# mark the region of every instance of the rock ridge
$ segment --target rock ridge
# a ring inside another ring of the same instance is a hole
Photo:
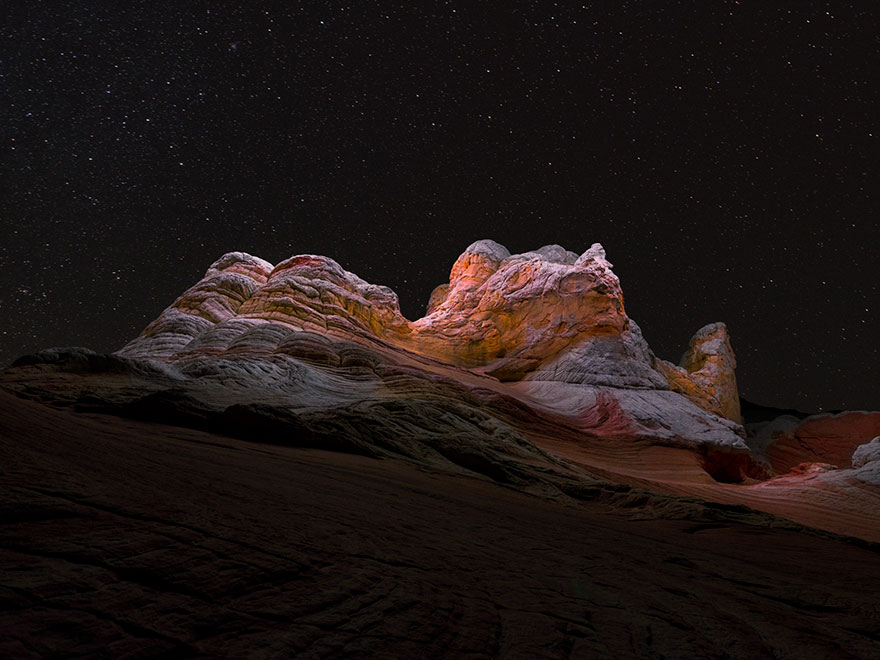
[[[680,367],[655,358],[636,323],[626,315],[621,285],[601,244],[596,243],[579,255],[558,245],[547,245],[525,253],[512,254],[500,243],[487,239],[473,242],[452,265],[449,281],[433,289],[425,316],[412,322],[402,317],[397,296],[390,288],[366,282],[327,256],[295,255],[275,265],[243,252],[228,252],[210,266],[203,279],[186,291],[135,339],[117,352],[120,356],[173,360],[185,355],[222,353],[234,345],[238,351],[246,349],[251,338],[256,352],[279,349],[266,343],[271,332],[259,327],[268,324],[363,342],[387,345],[509,382],[544,381],[621,388],[640,388],[677,391],[708,412],[741,424],[735,376],[735,360],[725,324],[710,324],[695,334]]]

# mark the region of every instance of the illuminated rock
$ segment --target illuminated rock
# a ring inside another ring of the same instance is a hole
[[[691,338],[688,348],[677,367],[665,361],[658,361],[657,367],[665,376],[671,389],[685,395],[702,408],[738,423],[742,423],[738,390],[735,375],[736,362],[726,325],[722,323],[714,323],[703,327]]]
[[[429,315],[413,323],[412,350],[430,355],[461,366],[480,369],[503,380],[519,380],[568,348],[593,337],[617,336],[628,327],[619,281],[598,244],[580,258],[558,246],[546,246],[531,252],[513,255],[493,241],[478,241],[469,247],[452,268],[448,287],[441,301],[437,295]]]
[[[396,294],[387,287],[369,284],[327,257],[312,255],[293,256],[275,266],[244,253],[229,253],[213,264],[201,281],[184,293],[138,337],[118,352],[121,356],[171,360],[194,355],[215,355],[227,352],[267,354],[280,350],[280,343],[292,331],[309,332],[366,344],[377,344],[432,358],[504,381],[557,382],[575,385],[679,392],[705,411],[741,423],[734,372],[735,362],[724,324],[713,324],[696,333],[680,368],[654,357],[636,324],[626,316],[621,285],[598,242],[580,256],[554,244],[514,256],[493,240],[482,240],[471,244],[452,266],[449,283],[437,287],[430,297],[427,316],[410,323],[401,315]],[[669,411],[668,402],[658,408]]]
[[[493,241],[477,241],[454,262],[449,281],[432,291],[426,316],[411,322],[402,316],[393,290],[366,282],[325,256],[297,255],[275,266],[242,252],[224,255],[135,339],[111,356],[83,349],[50,349],[21,359],[0,375],[0,386],[21,396],[90,412],[109,413],[274,443],[332,449],[379,457],[398,457],[427,467],[478,475],[538,494],[560,496],[606,480],[757,507],[829,529],[876,539],[876,495],[879,479],[880,413],[763,416],[742,427],[734,371],[736,364],[726,326],[716,322],[695,333],[679,367],[656,357],[626,310],[620,283],[599,243],[579,255],[554,245],[515,255]],[[719,487],[717,482],[741,482],[740,491]]]
[[[344,269],[331,258],[312,255],[300,255],[288,259],[278,264],[271,272],[266,283],[240,307],[239,318],[282,323],[297,329],[365,337],[395,337],[409,332],[408,322],[400,314],[397,295],[388,287],[370,284]]]
[[[229,406],[270,405],[272,425],[296,415],[296,428],[374,453],[402,428],[411,439],[397,445],[396,453],[423,460],[426,441],[437,452],[445,428],[497,468],[495,433],[476,429],[470,422],[449,426],[452,418],[475,419],[484,414],[501,422],[506,434],[526,433],[548,415],[566,425],[573,438],[601,437],[690,448],[711,475],[729,481],[762,474],[762,468],[751,459],[741,426],[719,415],[709,369],[700,383],[686,371],[654,358],[636,323],[626,316],[621,288],[601,245],[595,244],[580,256],[554,245],[514,256],[494,241],[477,241],[455,261],[448,282],[433,291],[425,318],[410,322],[402,317],[393,291],[364,282],[331,259],[313,255],[299,255],[274,266],[241,254],[227,255],[211,268],[204,279],[182,296],[144,334],[117,353],[121,357],[160,361],[177,377],[160,388],[182,389],[203,403],[194,406],[176,395],[122,404],[143,411],[164,405],[173,419],[223,415]],[[236,288],[222,283],[231,276],[251,278]],[[670,387],[672,372],[684,385]],[[118,391],[106,395],[116,401]]]
[[[241,252],[226,253],[211,265],[202,280],[186,291],[136,338],[122,349],[119,353],[132,357],[168,358],[186,347],[194,340],[217,324],[235,317],[244,302],[266,283],[272,268],[271,264],[263,260]]]
[[[680,368],[654,357],[637,324],[626,316],[621,285],[598,242],[579,256],[555,244],[517,255],[492,240],[482,240],[471,244],[451,267],[449,282],[432,291],[426,317],[410,322],[401,315],[396,295],[389,288],[369,284],[327,257],[312,255],[293,256],[275,266],[241,253],[226,254],[211,267],[203,280],[186,292],[137,338],[118,352],[121,357],[163,361],[208,400],[232,404],[240,402],[271,402],[292,411],[327,411],[320,414],[340,416],[340,407],[371,401],[433,400],[465,396],[485,402],[486,391],[565,419],[589,433],[603,433],[692,448],[713,447],[722,452],[707,462],[719,474],[745,476],[761,472],[750,460],[740,421],[734,373],[735,361],[723,323],[708,326],[696,334]],[[408,410],[404,426],[429,430],[433,423],[425,405],[398,404]],[[382,420],[367,415],[360,429],[386,428],[387,412]],[[407,385],[402,391],[391,386],[402,377]]]
[[[426,309],[426,315],[430,315],[437,307],[445,301],[449,291],[449,284],[440,284],[432,292],[429,298]]]

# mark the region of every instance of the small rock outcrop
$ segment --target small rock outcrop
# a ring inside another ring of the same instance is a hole
[[[870,442],[860,445],[854,452],[852,458],[852,468],[858,468],[863,467],[870,463],[880,462],[880,436],[873,438]]]
[[[720,322],[707,325],[697,331],[691,339],[688,348],[682,357],[678,367],[662,360],[658,366],[667,378],[670,388],[685,395],[701,407],[733,421],[742,424],[738,389],[735,374],[736,362],[726,325]]]

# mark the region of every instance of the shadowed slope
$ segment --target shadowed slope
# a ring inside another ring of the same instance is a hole
[[[357,456],[240,442],[202,432],[104,416],[73,414],[0,395],[0,436],[3,526],[0,561],[5,576],[0,603],[0,654],[23,659],[69,654],[101,658],[134,657],[471,658],[512,657],[549,658],[587,657],[874,658],[880,651],[880,556],[872,549],[776,524],[758,514],[647,495],[624,501],[595,491],[596,501],[544,501],[485,481],[415,469],[397,461],[378,461]]]

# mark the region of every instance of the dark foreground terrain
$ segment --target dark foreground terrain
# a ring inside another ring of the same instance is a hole
[[[704,504],[675,505],[675,498],[635,493],[608,498],[601,489],[579,501],[541,499],[480,479],[428,471],[397,461],[245,442],[196,431],[104,416],[70,413],[2,394],[0,398],[0,575],[0,656],[12,658],[628,658],[880,658],[880,555],[875,545],[813,531],[738,507]]]

